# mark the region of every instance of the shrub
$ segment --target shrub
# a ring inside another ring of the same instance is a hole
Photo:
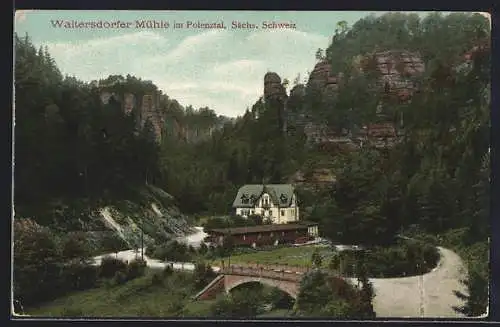
[[[267,297],[267,301],[269,301],[273,308],[278,309],[288,309],[292,307],[294,302],[293,298],[283,291],[275,287],[273,288],[272,288]]]
[[[356,290],[345,280],[344,279],[333,276],[332,276],[328,278],[328,287],[334,297],[349,300],[354,299],[356,296]]]
[[[166,261],[174,261],[183,262],[190,261],[192,257],[192,253],[190,253],[189,248],[186,244],[175,241],[173,241],[166,244],[159,245],[154,249],[151,257],[161,260]]]
[[[63,279],[66,286],[70,290],[85,290],[96,286],[98,279],[98,267],[96,267],[80,263],[74,263],[63,268]]]
[[[127,276],[127,280],[131,280],[144,275],[146,267],[147,266],[146,262],[140,259],[139,259],[131,261],[128,265],[126,275]]]
[[[121,285],[127,282],[127,276],[125,272],[123,271],[117,271],[113,278],[113,284],[116,285]]]
[[[29,219],[16,218],[14,221],[14,252],[13,256],[14,284],[15,296],[21,300],[23,304],[28,305],[43,301],[48,301],[60,295],[69,290],[67,286],[63,284],[64,280],[62,277],[64,267],[61,252],[59,247],[58,236],[46,228],[40,226]]]
[[[145,255],[149,257],[154,258],[156,259],[155,254],[156,248],[157,250],[157,245],[153,244],[147,246],[145,250]]]
[[[115,258],[109,257],[104,257],[102,259],[99,271],[99,277],[104,278],[113,278],[116,274],[117,272],[121,272],[125,273],[127,269],[127,264],[121,260]]]
[[[201,288],[208,284],[214,277],[215,279],[216,274],[212,269],[210,265],[203,262],[199,262],[194,265],[196,266],[195,267],[193,276],[195,283],[195,287],[197,288]]]
[[[165,276],[158,274],[160,273],[155,273],[154,275],[153,273],[151,280],[151,284],[156,286],[164,284],[163,283],[163,277]]]
[[[162,272],[163,277],[167,277],[172,275],[174,271],[173,272],[173,267],[169,265],[166,265]]]
[[[205,255],[208,251],[209,250],[207,246],[203,241],[200,245],[199,250],[198,248],[198,253],[202,255]]]
[[[63,241],[62,248],[62,254],[65,259],[77,259],[84,260],[90,258],[90,245],[87,239],[80,234],[75,234],[77,235],[72,235],[66,236]]]

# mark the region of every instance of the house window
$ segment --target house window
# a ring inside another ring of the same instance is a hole
[[[285,210],[281,210],[281,216],[284,216],[285,214]]]
[[[283,236],[286,234],[283,232],[280,234]]]
[[[272,231],[270,234],[270,237],[273,237],[274,235],[274,233]]]
[[[261,239],[262,235],[259,233],[257,238],[260,239]]]
[[[241,196],[241,200],[243,204],[248,204],[249,202],[249,200],[246,194],[244,194]]]
[[[252,214],[254,214],[254,210],[250,210],[250,214],[254,215]]]
[[[243,235],[243,240],[246,240],[246,235]]]

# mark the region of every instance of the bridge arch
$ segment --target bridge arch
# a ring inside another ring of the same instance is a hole
[[[290,296],[295,300],[297,300],[298,292],[298,286],[296,282],[281,281],[273,279],[257,277],[245,276],[246,277],[241,276],[240,278],[231,280],[225,284],[225,289],[226,293],[228,293],[235,288],[241,285],[251,283],[258,283],[266,285],[277,288],[288,294]]]

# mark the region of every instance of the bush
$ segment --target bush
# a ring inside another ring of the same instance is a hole
[[[98,267],[88,265],[80,263],[74,263],[63,268],[63,279],[65,284],[68,288],[68,290],[85,290],[97,286],[99,270]]]
[[[126,275],[127,276],[127,280],[131,280],[144,275],[147,266],[146,262],[140,259],[139,259],[131,261],[128,265]]]
[[[164,276],[159,273],[155,273],[154,275],[153,273],[151,280],[151,284],[155,286],[161,285],[163,284],[163,280]]]
[[[113,284],[116,285],[122,285],[126,283],[127,281],[127,276],[125,272],[123,271],[117,271],[113,278]]]
[[[274,309],[288,309],[292,308],[294,301],[292,297],[283,291],[275,287],[271,289],[271,290],[266,298],[270,303]]]
[[[160,260],[165,261],[169,261],[186,262],[190,261],[193,255],[189,248],[186,244],[175,241],[173,241],[166,244],[156,246],[152,251],[150,257]]]
[[[13,256],[14,282],[15,297],[19,299],[23,304],[28,305],[44,301],[48,301],[70,290],[63,282],[62,273],[64,269],[64,259],[61,254],[57,235],[56,235],[48,229],[40,226],[28,219],[16,219],[14,221],[14,252]]]
[[[198,253],[202,255],[205,255],[208,251],[209,250],[207,246],[203,241],[200,245],[199,250],[198,248]]]
[[[365,254],[364,259],[368,276],[377,278],[400,277],[418,275],[428,272],[436,266],[440,258],[438,250],[434,246],[418,241],[405,241],[400,244],[389,247],[373,247]],[[341,266],[345,275],[354,277],[358,275],[359,265],[359,251],[343,251],[340,253],[341,259]]]
[[[90,245],[87,239],[80,234],[72,235],[66,236],[63,241],[62,248],[62,254],[65,259],[77,259],[84,260],[89,258],[91,249],[90,250]]]
[[[104,278],[113,278],[116,274],[117,272],[121,272],[125,273],[127,270],[127,264],[121,260],[115,258],[109,257],[106,257],[102,258],[101,264],[99,268],[99,277]]]
[[[168,265],[166,265],[162,272],[162,275],[165,277],[171,276],[172,275],[174,271],[172,266]]]
[[[294,308],[298,314],[302,315],[319,317],[318,316],[338,318],[375,318],[372,306],[372,296],[364,296],[364,290],[360,290],[343,279],[338,277],[326,274],[320,271],[313,271],[306,275],[301,282],[297,302]],[[321,302],[321,306],[317,305]]]
[[[155,258],[156,260],[155,254],[156,248],[157,250],[157,246],[156,244],[152,244],[148,246],[147,246],[145,250],[145,255],[151,258]]]
[[[195,267],[193,275],[193,276],[195,283],[195,287],[200,289],[207,285],[207,284],[215,278],[216,274],[212,269],[210,265],[203,262],[199,262],[195,264]]]

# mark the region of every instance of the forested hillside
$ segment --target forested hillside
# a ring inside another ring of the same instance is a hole
[[[312,82],[303,86],[303,94],[283,100],[283,94],[271,101],[264,96],[233,126],[227,127],[210,141],[197,146],[190,155],[170,157],[169,169],[190,161],[189,169],[185,164],[186,191],[180,196],[191,200],[189,209],[226,213],[238,186],[243,183],[284,182],[298,169],[323,166],[334,169],[337,181],[333,192],[314,193],[299,189],[299,196],[306,218],[319,222],[323,235],[344,243],[385,244],[394,242],[394,237],[401,233],[414,236],[433,235],[435,243],[453,248],[467,261],[470,271],[471,299],[464,311],[472,316],[483,313],[487,304],[490,157],[489,152],[490,61],[489,26],[487,19],[480,15],[455,13],[447,16],[432,14],[421,20],[415,15],[394,13],[364,19],[349,27],[341,23],[324,55],[319,51],[318,60],[327,61],[333,74],[340,77],[336,93],[321,92]],[[313,121],[321,121],[334,130],[355,130],[363,125],[383,121],[401,124],[399,141],[394,147],[381,149],[365,146],[346,153],[329,154],[316,147],[305,147],[305,137],[299,125],[289,124],[287,134],[281,131],[280,116],[286,102],[287,107],[303,113]],[[414,89],[410,94],[394,96],[381,81],[383,74],[369,63],[373,54],[403,49],[417,55],[426,68],[422,73],[406,77],[403,71],[398,73]],[[182,186],[182,175],[176,175],[177,183]]]
[[[378,17],[369,16],[350,26],[340,21],[330,43],[316,53],[318,61],[333,76],[327,81],[336,87],[326,88],[307,77],[305,85],[299,85],[300,77],[294,83],[295,95],[287,95],[288,80],[282,81],[271,73],[276,93],[266,93],[234,121],[218,116],[209,108],[193,110],[162,94],[158,103],[164,135],[158,143],[152,124],[137,125],[138,116],[125,114],[120,96],[131,92],[138,98],[147,93],[159,91],[153,83],[130,76],[113,76],[103,81],[88,83],[62,76],[50,54],[44,49],[37,50],[28,39],[16,36],[15,89],[15,188],[16,218],[31,217],[40,224],[53,226],[70,219],[72,210],[82,212],[118,201],[129,200],[148,204],[143,192],[146,184],[165,190],[185,214],[227,215],[238,187],[245,183],[284,183],[299,170],[328,167],[336,177],[336,184],[322,192],[299,189],[299,199],[305,218],[319,222],[321,234],[337,241],[373,245],[392,243],[397,234],[425,237],[457,251],[468,262],[470,293],[464,312],[470,315],[483,314],[487,303],[489,215],[490,47],[490,29],[488,20],[479,14],[431,14],[422,20],[415,14],[390,13]],[[322,123],[336,134],[354,135],[366,125],[383,122],[398,124],[398,141],[391,147],[358,146],[348,151],[332,152],[316,146],[306,146],[303,122]],[[377,60],[388,52],[409,53],[426,68],[417,74],[403,72],[405,67],[395,67],[399,79],[412,87],[411,92],[394,96],[386,81],[387,73],[380,70]],[[211,130],[191,143],[185,133],[190,125],[195,130]],[[105,103],[100,99],[105,85],[107,92],[119,94]]]

